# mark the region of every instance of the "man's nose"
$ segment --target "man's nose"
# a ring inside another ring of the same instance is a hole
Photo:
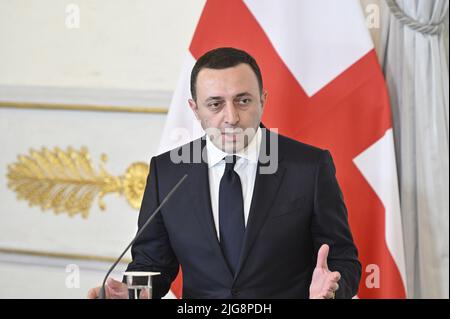
[[[239,121],[239,115],[237,110],[232,102],[227,102],[225,108],[225,120],[226,124],[233,125],[237,124]]]

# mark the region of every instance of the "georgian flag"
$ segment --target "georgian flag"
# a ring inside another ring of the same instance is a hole
[[[172,100],[160,146],[160,152],[167,151],[204,134],[188,105],[190,72],[197,58],[213,48],[228,46],[239,48],[249,52],[257,61],[261,68],[268,99],[262,121],[269,128],[278,128],[279,133],[331,151],[337,170],[337,177],[343,192],[349,215],[349,221],[363,267],[363,272],[358,294],[358,298],[406,298],[406,280],[396,165],[389,100],[385,83],[365,21],[360,4],[357,0],[280,0],[208,0],[205,6],[195,31],[177,87]],[[172,292],[180,298],[182,281],[179,275],[172,287]]]

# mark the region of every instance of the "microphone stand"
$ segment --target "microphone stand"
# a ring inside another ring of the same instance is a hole
[[[185,174],[179,181],[166,196],[161,203],[155,210],[146,222],[141,228],[133,239],[114,263],[113,264],[108,271],[104,279],[100,290],[97,299],[105,299],[106,295],[105,290],[106,281],[108,277],[112,271],[117,265],[128,250],[134,243],[140,235],[151,222],[155,216],[169,199],[187,177],[189,175]]]

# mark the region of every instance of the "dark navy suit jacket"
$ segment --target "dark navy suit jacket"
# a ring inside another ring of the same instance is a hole
[[[356,294],[361,274],[361,268],[348,223],[347,213],[342,194],[335,176],[335,168],[329,152],[278,135],[267,130],[264,134],[260,153],[274,154],[268,142],[269,137],[278,138],[278,168],[274,174],[261,174],[263,165],[259,163],[239,267],[234,277],[228,267],[221,250],[213,221],[210,197],[207,162],[202,161],[195,163],[173,163],[169,152],[152,158],[138,222],[140,228],[171,188],[187,173],[188,177],[132,247],[132,260],[127,270],[158,271],[163,275],[154,277],[153,298],[162,297],[167,293],[181,266],[183,273],[183,298],[308,298],[312,274],[316,264],[317,252],[322,244],[328,244],[330,248],[328,263],[330,270],[341,272],[340,287],[336,294],[336,298],[350,298]],[[180,154],[188,149],[193,153],[205,148],[206,143],[204,137],[176,150]]]

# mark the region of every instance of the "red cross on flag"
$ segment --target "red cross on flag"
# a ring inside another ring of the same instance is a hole
[[[232,46],[247,51],[256,59],[261,68],[266,90],[270,93],[262,120],[267,128],[278,128],[279,133],[330,151],[337,169],[337,177],[343,192],[348,211],[351,229],[358,249],[363,271],[358,298],[406,298],[406,281],[397,176],[389,100],[385,83],[365,21],[359,1],[355,0],[338,1],[332,0],[244,0],[208,0],[205,6],[193,37],[182,73],[171,104],[159,151],[165,151],[201,136],[203,132],[188,106],[190,72],[195,62],[202,54],[216,47]],[[171,291],[179,298],[181,291],[181,278],[177,278]]]

